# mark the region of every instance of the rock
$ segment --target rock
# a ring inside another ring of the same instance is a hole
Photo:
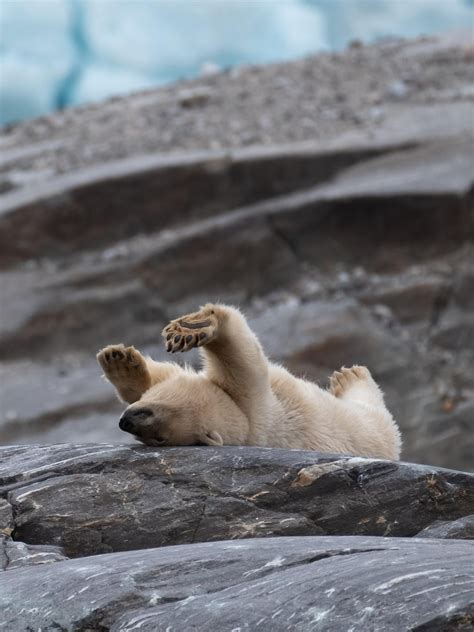
[[[452,521],[474,512],[474,475],[411,464],[292,450],[229,447],[219,448],[156,448],[101,445],[54,445],[0,448],[0,492],[13,508],[14,538],[29,544],[61,546],[69,557],[216,540],[285,535],[347,535],[413,536],[436,521]]]
[[[355,300],[342,300],[336,301],[325,300],[285,303],[269,307],[256,318],[252,320],[252,326],[259,332],[264,348],[272,359],[282,362],[297,373],[306,369],[306,374],[322,378],[331,375],[335,366],[359,364],[376,367],[379,375],[391,368],[404,365],[407,351],[405,343],[387,336],[386,331],[373,317],[368,309],[363,309]]]
[[[0,498],[0,535],[9,537],[12,533],[14,528],[14,524],[12,507],[6,499]]]
[[[471,243],[474,236],[473,174],[471,160],[474,150],[473,137],[461,140],[443,141],[437,146],[431,145],[392,153],[360,163],[346,170],[326,186],[299,196],[297,205],[278,206],[271,215],[273,224],[301,258],[322,266],[332,259],[379,272],[399,271],[405,267],[408,260],[413,264],[430,258],[434,253],[449,252],[465,242]],[[451,158],[448,168],[439,152],[446,152]],[[447,209],[451,209],[452,223],[447,220]],[[318,248],[314,242],[314,235],[318,235]],[[373,246],[383,242],[383,249]]]
[[[183,88],[177,95],[177,99],[180,105],[184,108],[190,108],[201,107],[207,104],[210,99],[212,98],[213,94],[212,90],[208,89],[204,87],[197,87],[193,89],[187,89]]]
[[[464,464],[465,469],[473,470],[474,438],[474,402],[472,397],[468,400],[453,398],[448,396],[440,397],[436,405],[430,402],[421,408],[420,423],[417,434],[418,442],[424,444],[424,449],[432,455],[434,461],[442,466],[448,466],[450,453],[457,452],[459,461]],[[423,417],[430,420],[429,424],[423,421]],[[420,448],[419,444],[415,448]]]
[[[470,515],[453,521],[436,521],[418,533],[416,537],[435,538],[458,539],[474,539],[474,515]]]
[[[67,559],[63,553],[60,547],[53,546],[31,545],[26,545],[21,542],[16,542],[5,536],[0,535],[0,570],[12,570],[26,566],[47,564],[60,561]]]
[[[3,622],[8,630],[19,632],[33,629],[90,630],[142,630],[146,631],[185,630],[230,630],[245,629],[281,632],[291,629],[306,631],[321,629],[329,632],[350,629],[355,631],[376,630],[391,632],[403,630],[470,630],[473,624],[472,593],[474,559],[472,545],[463,541],[360,537],[289,537],[175,546],[90,557],[12,571],[0,577]]]
[[[82,172],[56,176],[37,185],[3,194],[0,218],[0,267],[8,267],[27,258],[66,254],[93,246],[106,247],[121,239],[177,226],[249,204],[322,182],[344,168],[354,163],[400,146],[398,142],[385,147],[378,142],[364,145],[320,148],[305,143],[292,146],[227,150],[209,150],[169,156],[139,156],[89,167]],[[18,237],[13,241],[6,236],[14,230]],[[132,216],[127,212],[132,205],[137,209]],[[99,228],[104,221],[108,226],[107,232]],[[41,213],[46,205],[47,213]],[[97,203],[100,198],[100,212]]]
[[[428,327],[437,320],[438,314],[448,303],[450,298],[451,288],[450,282],[441,275],[430,277],[414,278],[410,276],[406,278],[399,274],[390,284],[384,279],[378,290],[373,287],[363,289],[360,299],[370,305],[378,304],[390,310],[391,315],[403,323],[424,322]]]
[[[396,80],[392,82],[387,86],[387,95],[396,99],[402,99],[408,95],[410,91],[409,86],[402,80]]]
[[[474,341],[474,315],[455,313],[451,313],[446,316],[440,324],[437,331],[432,335],[432,341],[439,346],[450,349],[456,349],[460,350],[464,349]]]

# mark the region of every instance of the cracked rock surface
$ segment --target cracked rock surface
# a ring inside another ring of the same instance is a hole
[[[65,561],[41,567],[13,570],[0,576],[3,623],[8,630],[110,630],[114,632],[140,629],[150,631],[259,629],[264,631],[311,630],[339,631],[348,629],[393,632],[404,630],[471,630],[474,620],[472,593],[474,586],[474,558],[472,545],[456,540],[385,539],[360,537],[295,537],[216,542],[110,554]]]
[[[250,448],[165,448],[95,445],[53,445],[0,448],[0,492],[11,507],[13,516],[9,529],[15,539],[29,544],[61,546],[68,557],[73,557],[178,544],[258,537],[312,535],[352,535],[415,536],[435,523],[461,520],[474,512],[474,475],[413,464],[330,455],[294,450]]]

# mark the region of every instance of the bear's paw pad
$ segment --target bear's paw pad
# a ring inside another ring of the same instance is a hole
[[[202,346],[209,343],[215,336],[217,331],[217,319],[214,313],[208,310],[203,310],[198,312],[186,315],[172,321],[163,329],[162,334],[165,339],[167,352],[174,353],[179,351],[184,352],[196,347]]]

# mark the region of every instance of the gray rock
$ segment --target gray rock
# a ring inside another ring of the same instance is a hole
[[[410,91],[409,86],[402,80],[395,80],[389,84],[387,88],[387,92],[388,96],[393,97],[397,99],[402,99],[408,95]]]
[[[416,537],[456,539],[474,539],[474,515],[470,515],[453,521],[436,521],[421,531]]]
[[[363,145],[321,148],[306,144],[264,148],[260,147],[230,151],[204,151],[168,156],[139,156],[90,167],[76,174],[60,175],[35,186],[6,193],[1,198],[0,221],[0,268],[10,266],[27,258],[66,254],[88,248],[106,247],[122,239],[178,226],[225,211],[323,182],[354,163],[405,146],[405,143],[389,143],[387,147],[377,141]],[[13,233],[17,236],[14,241],[7,237]],[[132,215],[128,211],[132,206],[136,209]],[[110,258],[110,247],[104,255]],[[106,223],[108,230],[101,229]],[[97,202],[100,198],[100,213]]]
[[[441,322],[437,332],[433,335],[432,339],[434,343],[444,348],[451,349],[461,350],[472,344],[474,340],[474,316],[471,314],[458,313],[456,314],[450,314]]]
[[[70,557],[187,543],[284,535],[347,535],[413,536],[437,520],[450,521],[474,513],[474,475],[411,464],[292,450],[253,448],[156,448],[100,445],[54,445],[0,448],[0,492],[13,507],[14,538],[25,543],[61,546]]]
[[[67,559],[60,547],[44,545],[27,545],[21,542],[14,541],[4,535],[0,535],[0,571],[11,570],[27,566],[47,564]]]
[[[4,498],[0,498],[0,533],[3,536],[10,536],[13,531],[14,526],[13,513],[12,507],[8,501]]]
[[[380,287],[363,288],[360,297],[363,302],[370,305],[379,304],[390,309],[391,315],[403,323],[424,322],[428,327],[437,317],[436,312],[443,309],[449,301],[451,290],[451,283],[442,275],[408,278],[398,275],[391,283],[387,283],[385,279],[380,283]]]
[[[89,557],[38,567],[14,570],[0,577],[3,623],[10,632],[33,630],[147,630],[151,631],[256,629],[270,632],[323,630],[338,632],[342,630],[385,632],[405,630],[470,630],[473,622],[474,550],[471,544],[463,541],[357,537],[292,537],[197,544]]]
[[[452,398],[449,394],[442,396],[439,404],[434,406],[432,402],[421,408],[420,424],[417,434],[419,443],[423,442],[425,450],[431,454],[434,462],[445,466],[449,465],[450,455],[456,450],[459,461],[464,462],[466,469],[472,470],[474,466],[474,398],[464,399],[458,399],[454,393]],[[430,422],[423,421],[423,416]]]

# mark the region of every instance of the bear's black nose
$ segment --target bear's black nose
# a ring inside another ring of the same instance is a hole
[[[126,410],[120,419],[119,424],[120,429],[127,432],[136,434],[139,423],[154,414],[151,410],[144,408],[138,408],[136,409]]]
[[[133,420],[130,418],[126,412],[120,419],[119,424],[119,428],[124,431],[129,432],[133,432],[134,424]]]

